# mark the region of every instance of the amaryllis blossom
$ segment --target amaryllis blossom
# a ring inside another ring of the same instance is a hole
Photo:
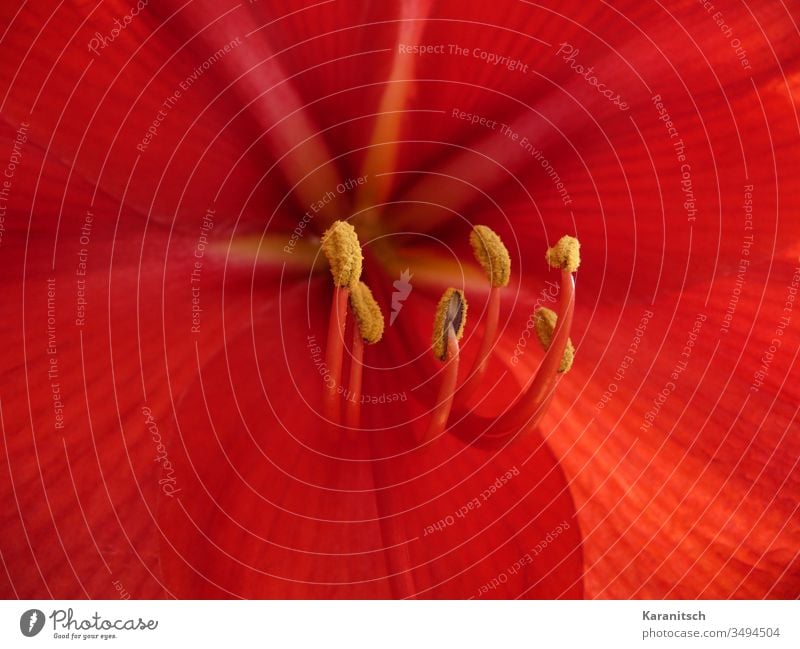
[[[313,2],[48,2],[4,2],[0,66],[0,237],[2,326],[0,591],[4,597],[161,598],[660,598],[795,597],[800,593],[798,441],[799,258],[798,17],[787,3],[699,2]]]

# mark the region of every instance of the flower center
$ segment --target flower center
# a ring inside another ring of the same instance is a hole
[[[476,417],[467,409],[473,397],[485,381],[485,374],[497,341],[497,329],[503,289],[508,285],[511,272],[511,258],[500,237],[488,227],[477,224],[469,235],[474,255],[490,285],[485,328],[473,366],[462,386],[458,387],[460,340],[466,327],[467,300],[463,291],[453,288],[445,289],[434,314],[431,349],[436,359],[445,363],[425,439],[430,440],[445,432],[456,398],[469,417]],[[354,226],[338,220],[325,233],[322,239],[322,249],[330,266],[334,287],[326,350],[326,362],[330,372],[323,401],[324,415],[336,427],[340,424],[341,375],[348,307],[352,314],[354,329],[349,380],[346,420],[348,428],[358,428],[360,421],[360,399],[363,371],[364,344],[375,344],[380,341],[384,328],[383,314],[371,291],[360,279],[363,261],[360,242]],[[517,398],[493,424],[493,436],[503,436],[538,425],[552,398],[558,375],[569,370],[576,353],[569,337],[574,311],[575,284],[573,275],[580,263],[580,244],[574,237],[564,236],[545,254],[550,267],[560,269],[562,288],[557,312],[541,307],[534,314],[535,329],[545,354],[539,367],[526,383]]]

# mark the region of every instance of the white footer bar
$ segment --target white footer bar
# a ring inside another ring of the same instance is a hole
[[[0,647],[144,647],[148,649],[192,646],[253,647],[305,647],[390,649],[416,647],[468,648],[535,647],[748,647],[800,647],[800,604],[795,601],[566,601],[479,601],[237,601],[6,601],[0,602]]]

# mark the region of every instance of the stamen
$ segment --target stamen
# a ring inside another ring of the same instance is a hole
[[[500,305],[500,288],[507,285],[510,278],[511,262],[509,253],[499,236],[487,226],[476,225],[470,235],[470,241],[476,258],[483,268],[491,284],[487,308],[487,317],[481,344],[468,378],[461,389],[460,398],[467,403],[475,393],[482,382],[488,366],[489,357],[496,342]]]
[[[548,350],[552,341],[554,331],[557,325],[558,315],[550,309],[545,307],[540,307],[534,314],[534,328],[538,338],[544,350]],[[575,351],[571,339],[568,338],[564,354],[559,365],[558,372],[565,373],[571,368],[574,358]]]
[[[326,388],[323,400],[324,415],[334,423],[338,423],[340,416],[339,392],[340,388],[346,317],[349,292],[348,286],[357,282],[360,278],[363,260],[360,244],[353,225],[337,220],[322,236],[322,249],[328,260],[335,285],[326,348],[326,365],[329,371],[330,381],[325,381]]]
[[[326,349],[326,366],[329,372],[330,381],[325,381],[325,392],[323,396],[323,407],[325,417],[333,423],[338,425],[340,417],[339,388],[340,390],[342,364],[344,349],[344,339],[349,289],[347,287],[335,286],[331,308]]]
[[[384,317],[370,289],[364,282],[359,281],[350,286],[350,303],[361,337],[368,344],[377,343],[382,337],[384,330]]]
[[[433,343],[434,356],[446,363],[440,389],[425,439],[430,440],[439,435],[445,430],[453,402],[457,381],[459,358],[459,341],[463,334],[466,318],[467,304],[462,291],[450,288],[445,291],[438,305],[434,322]]]
[[[349,392],[346,410],[347,425],[352,428],[358,428],[360,421],[360,410],[364,345],[377,343],[381,339],[384,329],[384,320],[383,315],[368,286],[360,281],[350,286],[350,303],[356,323],[354,333],[348,390]]]
[[[545,412],[544,407],[549,400],[554,386],[555,378],[564,360],[574,311],[574,279],[568,269],[562,269],[562,286],[559,304],[560,315],[557,320],[551,343],[539,368],[526,390],[517,401],[498,422],[497,430],[501,434],[506,434],[522,426],[535,427]]]
[[[470,235],[470,242],[477,260],[481,265],[493,287],[507,286],[510,278],[511,260],[507,249],[498,235],[488,227],[483,225],[475,225]]]
[[[347,400],[346,413],[346,422],[348,427],[353,428],[358,428],[360,424],[360,409],[364,344],[364,340],[360,332],[357,329],[354,333],[348,389],[349,392]]]
[[[321,242],[322,249],[328,259],[335,286],[348,286],[359,280],[362,272],[363,257],[359,240],[355,230],[351,224],[341,221],[335,221],[323,235]]]
[[[434,322],[432,344],[434,355],[441,360],[446,360],[449,328],[453,329],[457,341],[463,334],[466,318],[467,304],[463,292],[453,288],[448,288],[444,293],[437,306]]]
[[[576,237],[564,236],[551,248],[547,251],[546,257],[551,266],[561,269],[562,288],[559,303],[559,316],[548,309],[541,308],[536,312],[534,323],[537,335],[547,351],[540,367],[522,395],[498,422],[497,431],[501,435],[518,430],[520,426],[535,427],[539,423],[552,397],[557,373],[564,373],[570,368],[574,357],[574,349],[569,337],[574,312],[575,288],[573,273],[577,270],[580,263],[580,245]]]
[[[546,254],[546,258],[551,267],[564,269],[570,272],[576,272],[580,264],[580,244],[577,239],[566,234],[552,247],[547,250]]]

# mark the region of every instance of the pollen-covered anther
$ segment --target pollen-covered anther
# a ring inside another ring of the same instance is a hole
[[[377,343],[382,337],[384,330],[384,317],[370,289],[364,282],[358,281],[350,286],[350,302],[361,338],[368,344]]]
[[[322,249],[328,259],[334,283],[338,286],[350,286],[359,280],[362,272],[363,257],[359,240],[355,229],[351,224],[341,221],[335,221],[324,234],[321,241]]]
[[[477,260],[483,268],[492,286],[497,287],[507,286],[510,278],[511,260],[507,249],[498,235],[489,227],[482,225],[475,225],[470,234],[470,242]]]
[[[534,314],[534,329],[541,344],[545,351],[549,349],[557,322],[558,316],[554,311],[545,307],[540,307]],[[573,364],[575,352],[571,339],[568,339],[558,370],[561,373],[567,372]]]
[[[551,267],[556,268],[562,268],[570,272],[576,272],[580,264],[580,244],[577,238],[565,234],[553,247],[547,249],[546,258]]]
[[[434,321],[432,344],[434,355],[441,360],[446,360],[448,345],[447,341],[450,328],[452,327],[456,340],[460,340],[463,334],[466,320],[467,304],[463,291],[452,288],[448,288],[444,293],[438,304]]]

